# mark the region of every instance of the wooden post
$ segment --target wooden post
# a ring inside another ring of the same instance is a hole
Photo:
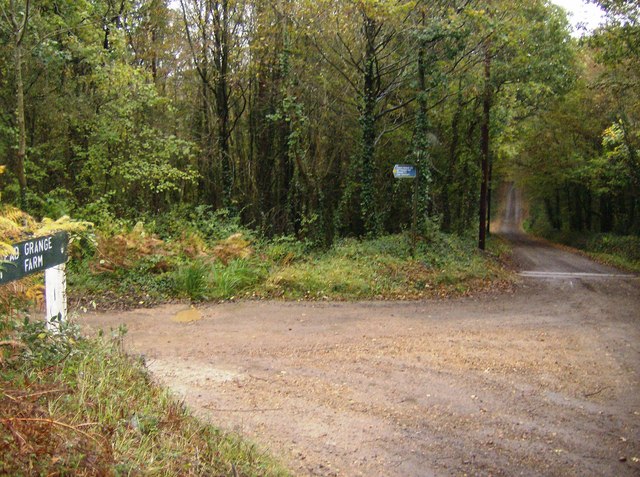
[[[66,277],[65,269],[65,265],[61,264],[45,270],[45,280],[46,326],[49,331],[59,331],[62,324],[66,321],[67,317]]]
[[[490,40],[488,40],[484,47],[484,81],[483,104],[483,116],[481,130],[481,171],[482,173],[479,212],[479,236],[478,245],[481,250],[485,250],[486,245],[487,223],[488,190],[489,182],[489,166],[490,144],[490,116],[492,104],[491,69]]]
[[[420,172],[419,168],[416,168],[416,177],[414,180],[413,201],[412,208],[412,215],[411,238],[410,252],[412,258],[415,258],[415,253],[417,237],[417,220],[418,198],[419,187],[418,186],[419,182]]]
[[[68,250],[69,238],[67,232],[59,232],[53,235],[36,237],[12,245],[14,253],[4,257],[0,256],[0,261],[6,262],[0,270],[0,285],[16,280],[35,273],[44,272],[45,276],[45,288],[46,326],[48,330],[59,331],[61,325],[67,318],[66,280],[65,265],[68,258]]]

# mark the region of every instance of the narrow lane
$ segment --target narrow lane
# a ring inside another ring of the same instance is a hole
[[[529,278],[568,279],[625,279],[634,278],[634,275],[624,273],[615,268],[597,263],[583,256],[569,252],[546,242],[529,236],[522,231],[522,202],[521,195],[517,188],[512,183],[507,192],[503,217],[497,232],[513,245],[513,257],[520,271],[521,276]]]

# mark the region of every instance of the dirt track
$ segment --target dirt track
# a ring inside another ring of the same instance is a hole
[[[125,343],[133,353],[143,353],[152,372],[184,399],[194,410],[217,424],[250,437],[286,462],[296,475],[385,476],[473,475],[640,476],[640,286],[637,279],[551,275],[545,279],[525,278],[515,293],[445,301],[330,304],[266,302],[245,302],[201,307],[202,319],[187,324],[171,321],[184,306],[175,305],[117,314],[85,315],[81,321],[91,328],[110,328],[126,322],[129,332]],[[583,274],[582,258],[534,242],[505,227],[516,243],[516,257],[522,267]],[[587,273],[619,273],[587,262]]]
[[[189,405],[218,424],[251,437],[286,460],[298,475],[459,475],[465,473],[483,475],[640,475],[640,335],[638,287],[631,282],[581,281],[524,284],[515,295],[441,302],[319,305],[271,303],[241,303],[203,308],[203,320],[185,325],[170,320],[181,307],[171,306],[111,316],[102,315],[87,317],[91,326],[109,327],[125,321],[129,329],[127,344],[132,351],[145,354],[151,370],[185,399]]]

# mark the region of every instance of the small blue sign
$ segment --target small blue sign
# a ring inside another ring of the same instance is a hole
[[[405,178],[412,179],[416,178],[417,172],[416,167],[412,165],[400,164],[396,164],[393,169],[393,174],[395,178],[401,179]]]

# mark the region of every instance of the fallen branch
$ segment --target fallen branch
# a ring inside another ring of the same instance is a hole
[[[267,408],[245,409],[230,409],[214,408],[206,405],[202,407],[204,407],[209,410],[211,411],[222,412],[263,412],[280,411],[283,409],[281,408]]]
[[[60,393],[64,393],[68,391],[64,389],[56,389],[44,391],[28,394],[16,396],[12,396],[6,393],[4,395],[15,402],[19,402],[20,400],[29,399],[36,397],[38,397],[49,394]]]
[[[71,425],[58,421],[48,418],[7,418],[5,419],[0,419],[0,422],[4,423],[21,422],[35,422],[46,423],[52,425],[54,425],[68,429],[78,433],[90,439],[99,445],[101,444],[98,439],[91,435]]]

